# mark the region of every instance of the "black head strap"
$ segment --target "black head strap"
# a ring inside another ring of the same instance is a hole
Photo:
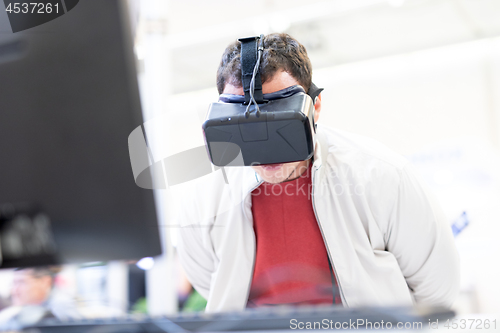
[[[324,89],[323,88],[319,88],[313,83],[311,83],[311,85],[307,93],[312,99],[314,104],[316,102],[315,100]]]
[[[245,104],[249,103],[251,98],[250,95],[250,83],[252,79],[254,69],[257,62],[258,52],[258,46],[260,38],[258,35],[254,37],[250,37],[237,39],[241,42],[241,61],[242,77],[242,81],[245,97]],[[260,74],[258,70],[255,79],[255,86],[254,95],[255,101],[259,104],[264,102],[262,91],[262,84]]]

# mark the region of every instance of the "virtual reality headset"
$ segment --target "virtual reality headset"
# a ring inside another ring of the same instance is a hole
[[[241,43],[242,80],[245,96],[225,94],[219,95],[219,102],[211,103],[203,127],[206,148],[211,161],[217,167],[234,166],[248,166],[264,164],[275,164],[306,160],[313,156],[315,143],[314,104],[316,98],[322,90],[312,84],[307,94],[301,86],[292,86],[279,91],[263,95],[260,75],[258,71],[263,49],[262,44],[263,34],[259,37],[253,37],[238,39]]]

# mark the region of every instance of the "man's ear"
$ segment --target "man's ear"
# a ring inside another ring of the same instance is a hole
[[[321,104],[322,106],[321,99],[321,93],[316,97],[314,105],[315,109],[314,115],[314,119],[315,125],[318,121],[320,112],[321,112]]]

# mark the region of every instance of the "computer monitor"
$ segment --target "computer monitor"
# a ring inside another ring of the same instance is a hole
[[[153,191],[139,188],[135,183],[128,153],[128,135],[142,123],[142,118],[129,18],[125,1],[113,0],[84,0],[65,14],[51,21],[24,31],[13,33],[5,10],[0,10],[0,243],[2,257],[0,267],[16,267],[74,262],[104,261],[120,259],[136,259],[160,254],[161,250]]]

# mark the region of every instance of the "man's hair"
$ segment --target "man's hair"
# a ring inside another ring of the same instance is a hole
[[[51,284],[53,288],[55,280],[56,275],[60,273],[62,271],[62,267],[58,266],[36,266],[38,267],[34,267],[18,268],[14,270],[19,271],[28,271],[28,269],[32,277],[36,278],[38,279],[43,277],[48,276],[51,278]]]
[[[63,270],[60,266],[37,266],[35,267],[27,267],[17,268],[14,270],[19,271],[25,271],[30,270],[30,272],[33,277],[40,278],[44,276],[49,276],[54,278],[54,277]]]
[[[263,52],[259,70],[262,83],[272,79],[277,72],[284,71],[288,72],[307,92],[312,83],[312,67],[306,51],[305,47],[292,37],[284,33],[273,33],[264,37],[263,42],[264,51]],[[241,47],[241,43],[237,41],[230,44],[226,49],[222,57],[217,73],[217,88],[220,95],[228,83],[237,87],[242,87],[241,74],[241,61],[240,57]]]

